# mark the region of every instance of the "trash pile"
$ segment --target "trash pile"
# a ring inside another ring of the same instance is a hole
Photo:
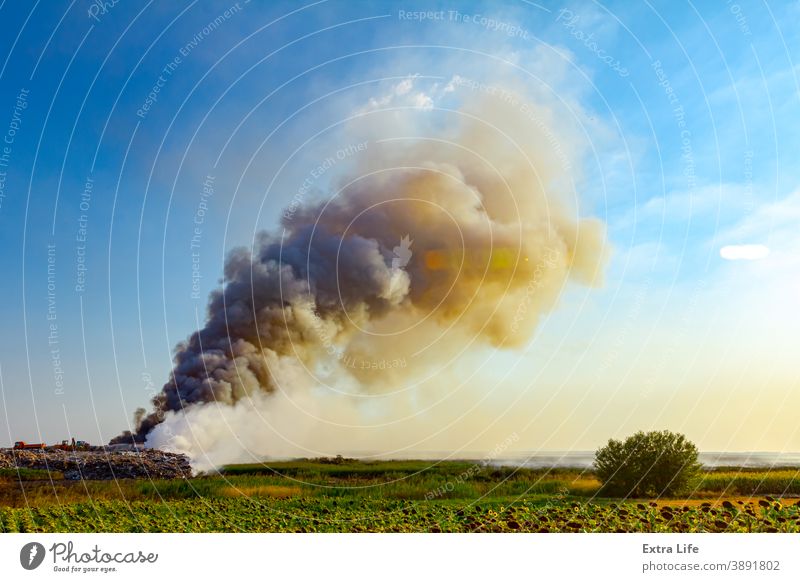
[[[77,480],[146,479],[164,479],[187,478],[192,476],[189,460],[185,455],[170,453],[154,449],[144,449],[133,451],[110,451],[97,446],[94,451],[27,450],[0,449],[0,468],[15,468],[40,469],[61,472],[67,480]]]

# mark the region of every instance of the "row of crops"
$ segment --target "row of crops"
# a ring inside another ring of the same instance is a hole
[[[0,508],[0,532],[378,532],[800,532],[800,501],[789,502],[768,498],[756,502],[724,501],[722,505],[673,506],[653,503],[618,503],[600,504],[563,500],[553,503],[522,502],[518,504],[482,503],[473,505],[381,499],[372,500],[315,497],[305,498],[259,500],[250,498],[180,500],[159,503],[107,501],[34,508]]]

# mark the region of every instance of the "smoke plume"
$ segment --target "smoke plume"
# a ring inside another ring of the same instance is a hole
[[[523,115],[518,106],[485,97],[465,106],[437,137],[370,143],[352,175],[343,178],[324,201],[295,201],[283,214],[281,228],[260,234],[251,249],[235,249],[226,260],[223,287],[210,295],[205,326],[177,346],[172,374],[153,402],[154,411],[137,419],[136,431],[116,438],[173,447],[191,431],[193,419],[204,409],[254,408],[264,419],[293,391],[305,390],[302,400],[314,400],[313,389],[328,382],[338,397],[386,392],[436,368],[435,362],[456,361],[477,344],[508,348],[528,342],[540,316],[552,308],[568,279],[592,285],[599,281],[606,252],[604,230],[599,220],[578,218],[569,188],[573,170],[563,163],[569,143],[555,149],[546,111]],[[259,422],[259,416],[243,415],[232,430],[247,430],[241,423]],[[215,433],[205,425],[204,434]]]

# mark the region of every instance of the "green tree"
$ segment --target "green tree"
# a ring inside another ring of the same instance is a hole
[[[618,497],[648,497],[676,495],[687,491],[698,476],[701,466],[698,460],[698,448],[683,435],[665,431],[638,432],[622,441],[611,439],[608,444],[597,451],[594,464],[597,475],[603,484],[602,494]]]

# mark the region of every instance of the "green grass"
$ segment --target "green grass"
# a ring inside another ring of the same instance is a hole
[[[21,481],[60,480],[64,479],[63,474],[57,471],[50,471],[43,469],[15,468],[2,468],[0,471],[0,481]]]
[[[595,493],[599,485],[591,476],[579,470],[565,469],[537,470],[521,468],[495,467],[462,461],[444,462],[414,461],[384,461],[332,464],[307,461],[290,461],[265,464],[237,465],[226,467],[221,476],[234,483],[241,482],[247,484],[246,478],[257,479],[259,483],[280,484],[290,483],[302,487],[312,494],[324,494],[330,496],[365,497],[386,497],[403,499],[470,498],[488,495],[495,497],[557,492],[563,490]]]
[[[800,495],[800,472],[796,469],[779,469],[766,471],[742,471],[736,470],[714,471],[703,474],[697,488],[703,491],[717,492],[725,494],[741,494],[761,495],[765,494],[786,495]]]
[[[599,497],[599,483],[591,472],[572,469],[545,470],[517,468],[499,468],[468,462],[389,461],[361,462],[343,459],[337,462],[306,460],[230,466],[219,473],[178,480],[69,481],[58,479],[51,481],[46,471],[0,471],[0,531],[484,531],[797,531],[800,516],[795,501],[785,497],[800,494],[799,471],[790,469],[763,471],[729,469],[704,472],[691,500],[659,500],[657,506],[634,500],[622,502]],[[767,495],[785,499],[763,499]]]

